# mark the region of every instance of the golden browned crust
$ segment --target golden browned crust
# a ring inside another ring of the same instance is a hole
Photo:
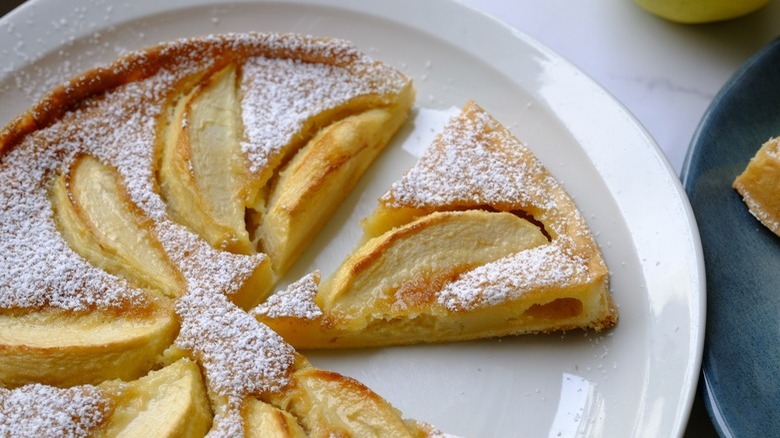
[[[733,187],[739,192],[750,211],[756,218],[775,234],[780,236],[780,137],[776,137],[765,142],[756,154],[750,161],[745,170],[733,181]]]
[[[215,71],[236,60],[255,56],[296,59],[303,62],[345,66],[359,57],[360,53],[350,53],[342,48],[324,52],[310,49],[320,44],[326,46],[331,39],[297,35],[249,33],[239,36],[246,40],[237,44],[235,35],[213,35],[206,38],[190,38],[162,44],[129,53],[108,65],[95,68],[80,74],[48,93],[27,111],[15,118],[0,131],[0,155],[11,149],[28,134],[51,125],[65,113],[87,99],[128,83],[135,82],[151,77],[162,69],[189,60],[210,60],[214,62],[210,70],[201,72],[205,75],[210,71]],[[302,39],[301,47],[309,47],[307,51],[273,43],[288,38]]]

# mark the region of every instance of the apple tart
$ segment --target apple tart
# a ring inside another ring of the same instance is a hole
[[[408,420],[382,398],[354,379],[313,367],[295,348],[327,348],[447,341],[578,328],[604,329],[616,324],[617,314],[609,292],[607,269],[591,233],[570,197],[526,147],[476,104],[470,103],[447,126],[416,165],[381,198],[375,212],[364,221],[364,241],[322,285],[317,271],[268,297],[276,281],[283,276],[406,119],[415,95],[410,80],[400,72],[363,54],[349,42],[301,36],[253,33],[210,36],[175,41],[128,54],[106,67],[87,72],[47,95],[41,102],[0,131],[0,365],[0,435],[131,435],[140,432],[171,436],[441,436],[431,425]]]
[[[414,95],[410,80],[396,70],[369,57],[346,41],[289,35],[251,33],[183,39],[127,54],[108,66],[86,72],[51,93],[0,132],[0,435],[132,435],[139,431],[160,436],[302,436],[425,436],[433,433],[429,427],[405,419],[383,399],[352,379],[312,367],[284,340],[245,311],[260,302],[407,117]]]
[[[618,315],[609,290],[607,268],[585,220],[568,194],[532,153],[499,122],[471,101],[449,122],[412,169],[381,198],[375,211],[364,220],[364,241],[321,286],[315,274],[256,308],[252,313],[297,348],[331,348],[449,341],[580,328],[600,330],[614,326]]]

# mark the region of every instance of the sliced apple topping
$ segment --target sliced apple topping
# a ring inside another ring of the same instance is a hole
[[[95,265],[112,274],[120,276],[138,286],[159,291],[168,296],[174,297],[180,295],[184,289],[182,276],[169,259],[152,229],[153,224],[130,199],[116,169],[102,163],[95,158],[87,155],[78,156],[66,173],[59,175],[53,184],[51,195],[55,217],[64,238],[74,250]]]
[[[63,387],[81,384],[96,384],[108,379],[135,379],[147,373],[157,362],[159,357],[175,338],[178,331],[178,321],[170,301],[161,300],[157,307],[140,314],[128,311],[125,316],[95,311],[88,314],[72,314],[51,309],[21,314],[0,313],[0,382],[8,388],[31,383],[40,383]]]
[[[361,225],[364,231],[363,242],[371,238],[377,237],[394,228],[402,226],[420,217],[433,212],[435,210],[428,210],[421,208],[408,207],[390,208],[381,203],[378,206],[372,214],[361,221]]]
[[[322,227],[338,206],[354,187],[364,172],[384,147],[403,121],[406,115],[403,105],[390,108],[370,110],[338,121],[322,129],[290,162],[281,173],[270,194],[266,213],[258,229],[258,234],[263,250],[269,254],[276,273],[283,276],[305,247]]]
[[[455,212],[438,212],[425,216],[370,240],[349,257],[323,286],[316,300],[324,312],[334,314],[352,328],[363,327],[376,318],[390,318],[404,314],[414,313],[414,309],[429,308],[436,300],[434,293],[463,272],[529,248],[545,244],[547,240],[539,228],[528,221],[510,213],[468,210]]]
[[[173,219],[190,227],[214,247],[234,252],[249,254],[254,252],[245,223],[245,216],[250,178],[247,164],[241,150],[240,139],[242,134],[240,102],[236,85],[237,77],[236,66],[229,66],[207,78],[187,95],[178,100],[164,134],[159,173],[159,184]]]
[[[229,66],[209,76],[173,104],[160,136],[159,185],[173,219],[189,227],[216,248],[249,255],[259,250],[269,253],[276,277],[283,275],[349,192],[406,118],[415,95],[409,85],[391,99],[377,99],[375,95],[358,96],[334,108],[322,111],[309,118],[295,135],[269,159],[266,167],[252,172],[242,145],[244,132],[237,66]]]
[[[207,433],[211,424],[211,412],[205,386],[197,365],[185,358],[132,382],[111,381],[105,382],[99,386],[115,399],[115,408],[104,431],[106,436],[127,437],[143,436],[158,437],[202,437]]]
[[[270,395],[270,402],[295,416],[310,436],[319,437],[343,436],[350,437],[377,437],[381,436],[404,437],[422,436],[419,429],[414,425],[404,421],[399,412],[384,399],[356,380],[336,373],[312,367],[305,367],[294,372],[287,388],[279,393]]]
[[[304,438],[308,436],[292,415],[258,399],[250,396],[245,403],[243,411],[245,436],[248,438]]]

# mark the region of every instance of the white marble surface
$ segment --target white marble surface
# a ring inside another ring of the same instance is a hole
[[[568,59],[606,88],[633,113],[657,141],[678,173],[682,167],[688,145],[703,114],[717,92],[738,67],[765,44],[780,34],[780,1],[775,1],[757,12],[735,20],[703,25],[684,25],[667,22],[644,11],[628,0],[459,0],[463,3],[492,16],[530,35]],[[714,432],[698,400],[694,407],[686,436],[698,437],[713,436]],[[11,10],[24,0],[0,0],[0,17]]]
[[[629,0],[512,0],[461,0],[462,2],[497,18],[509,25],[529,34],[571,61],[608,90],[633,113],[657,141],[678,173],[682,166],[688,145],[703,114],[717,92],[738,67],[765,44],[780,34],[780,2],[774,1],[759,11],[734,20],[702,25],[686,25],[669,22],[648,13]]]

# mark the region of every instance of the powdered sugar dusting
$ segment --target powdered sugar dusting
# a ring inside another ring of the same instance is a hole
[[[370,94],[383,94],[400,91],[402,83],[401,78],[388,69],[375,65],[367,58],[360,63],[347,66],[308,63],[291,59],[271,59],[264,57],[249,58],[243,66],[242,89],[242,117],[246,131],[245,140],[241,145],[250,162],[250,169],[253,173],[262,171],[279,156],[283,149],[304,126],[304,122],[320,112],[337,107],[358,96]],[[388,81],[388,77],[397,80]]]
[[[205,438],[241,438],[245,436],[244,424],[244,420],[239,406],[229,406],[223,411],[216,413],[213,420],[212,427],[207,434]]]
[[[110,414],[111,404],[99,388],[87,385],[63,389],[37,384],[33,384],[11,390],[0,388],[0,436],[5,437],[53,436],[66,437],[81,437],[92,436]]]
[[[289,317],[307,319],[315,319],[319,317],[323,314],[321,309],[317,305],[314,300],[319,288],[320,274],[318,270],[307,275],[295,282],[289,285],[286,289],[279,291],[272,295],[263,303],[252,310],[251,315],[260,315],[272,318]]]
[[[532,248],[478,267],[464,274],[455,281],[447,284],[438,294],[438,302],[453,311],[473,309],[477,307],[492,306],[516,299],[526,292],[543,288],[560,288],[570,285],[578,280],[582,281],[587,279],[587,271],[585,263],[568,254],[557,245],[551,244]]]
[[[267,257],[264,253],[249,255],[241,255],[217,250],[183,226],[168,220],[157,222],[156,230],[165,250],[170,257],[172,262],[179,267],[180,271],[191,284],[195,284],[200,288],[208,290],[220,291],[225,295],[230,296],[238,292],[248,278]]]
[[[224,295],[207,291],[197,287],[191,287],[190,292],[178,301],[176,309],[183,321],[176,345],[193,353],[203,365],[209,385],[216,393],[227,398],[232,402],[243,400],[248,395],[280,390],[287,382],[289,371],[294,361],[294,349],[273,331],[227,300]]]
[[[382,202],[392,207],[410,206],[424,208],[458,205],[484,205],[511,204],[518,208],[529,205],[541,199],[553,202],[554,198],[543,196],[544,186],[555,183],[538,160],[529,153],[526,147],[487,113],[472,106],[451,119],[417,163],[402,179],[394,183],[389,191],[382,198]],[[552,208],[552,204],[539,207]]]

